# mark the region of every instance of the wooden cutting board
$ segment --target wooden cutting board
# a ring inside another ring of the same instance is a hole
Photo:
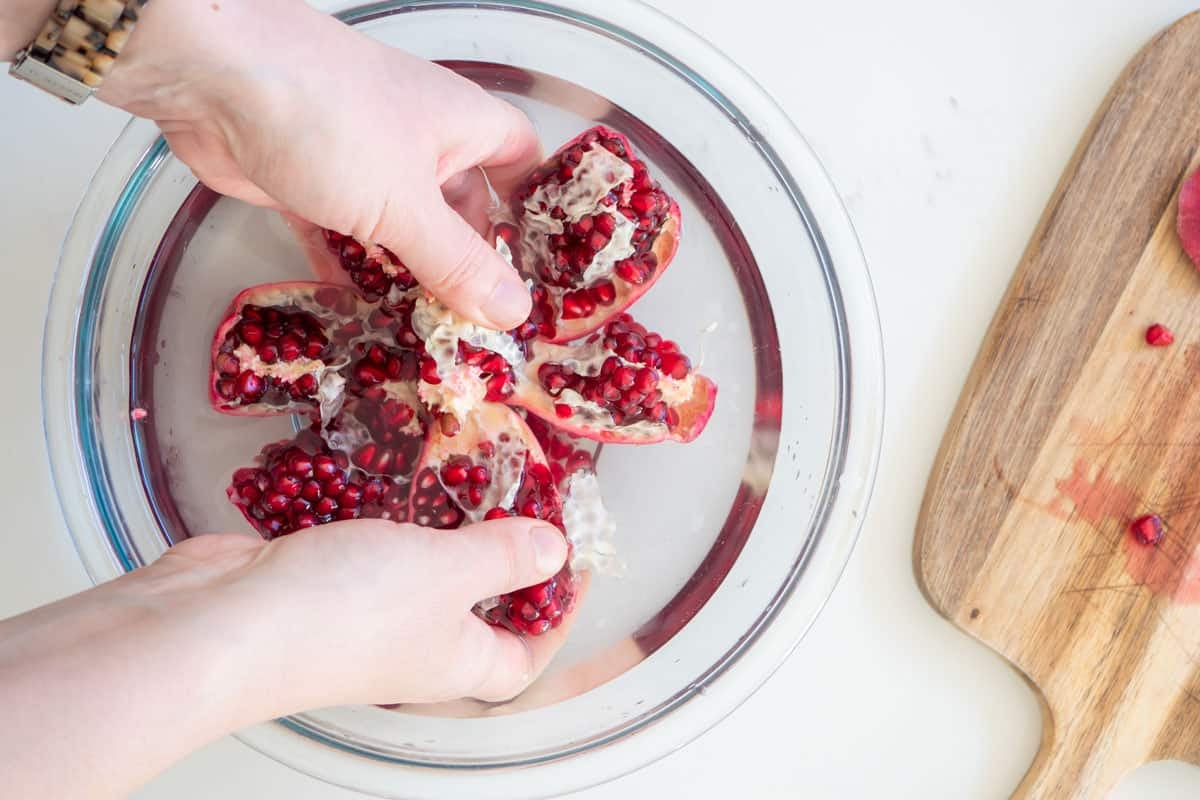
[[[1159,35],[1127,67],[1087,132],[1038,225],[987,335],[943,441],[922,508],[914,553],[916,571],[930,602],[949,620],[1011,661],[1041,694],[1045,733],[1040,751],[1015,796],[1034,798],[1102,798],[1127,773],[1148,760],[1179,759],[1200,765],[1200,275],[1182,252],[1174,227],[1180,183],[1200,162],[1200,15],[1192,14]],[[1130,520],[1150,511],[1161,515],[1167,531],[1157,548],[1137,544],[1129,532]],[[1175,331],[1174,346],[1147,347],[1143,332],[1156,321]]]

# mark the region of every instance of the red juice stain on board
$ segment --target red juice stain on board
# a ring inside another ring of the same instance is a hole
[[[1095,479],[1090,478],[1091,466],[1085,459],[1076,459],[1071,475],[1054,482],[1059,495],[1049,509],[1051,513],[1062,519],[1078,518],[1095,527],[1115,519],[1127,520],[1130,510],[1140,505],[1140,499],[1134,490],[1109,477],[1104,469],[1100,469]],[[1062,500],[1068,500],[1074,506],[1074,510],[1063,508]]]
[[[1126,572],[1132,580],[1156,595],[1166,597],[1177,603],[1191,604],[1200,603],[1200,555],[1184,537],[1172,537],[1156,515],[1138,515],[1132,524],[1141,523],[1147,517],[1154,517],[1163,531],[1155,543],[1144,543],[1143,538],[1154,539],[1155,527],[1153,521],[1146,522],[1148,535],[1140,537],[1131,529],[1131,517],[1144,505],[1137,491],[1099,469],[1095,478],[1090,477],[1093,468],[1086,459],[1077,459],[1070,475],[1054,482],[1059,495],[1045,510],[1061,520],[1080,519],[1095,529],[1110,531],[1116,526],[1121,532],[1121,546],[1124,551]]]

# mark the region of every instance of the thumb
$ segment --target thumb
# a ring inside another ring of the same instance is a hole
[[[559,529],[541,521],[520,517],[515,517],[481,523],[443,534],[435,539],[436,546],[448,549],[447,557],[458,566],[458,583],[465,595],[463,601],[471,605],[481,599],[538,584],[556,574],[567,560],[568,548],[564,535]]]
[[[471,226],[468,222],[448,205],[439,193],[422,207],[415,218],[407,218],[404,234],[393,238],[395,244],[385,235],[379,240],[393,249],[420,283],[440,300],[462,316],[497,330],[506,330],[517,326],[527,318],[531,309],[530,292],[516,272]]]

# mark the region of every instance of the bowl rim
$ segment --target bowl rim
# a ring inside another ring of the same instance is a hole
[[[838,325],[843,409],[838,414],[840,446],[823,487],[824,520],[818,524],[844,530],[837,537],[819,536],[797,565],[774,609],[760,617],[761,623],[679,701],[651,720],[578,750],[537,763],[454,770],[457,776],[470,778],[471,797],[505,797],[518,788],[547,796],[614,779],[661,757],[694,739],[732,712],[774,673],[808,631],[843,572],[858,535],[874,484],[882,438],[884,407],[884,363],[878,314],[867,265],[847,212],[819,159],[784,112],[751,77],[687,28],[638,0],[561,0],[553,4],[535,0],[390,0],[350,8],[337,15],[351,25],[403,10],[465,8],[527,12],[588,28],[642,49],[706,95],[731,121],[756,134],[760,152],[788,189],[827,277]],[[103,221],[124,216],[167,151],[161,138],[147,148],[142,137],[127,135],[138,122],[133,120],[104,159],[77,210],[60,255],[45,332],[43,399],[45,435],[60,506],[76,548],[94,583],[134,568],[121,543],[83,534],[99,521],[109,532],[116,529],[101,498],[106,488],[95,479],[97,453],[74,449],[91,387],[76,377],[87,373],[88,350],[75,335],[96,309],[91,268],[105,262],[122,230]],[[434,797],[444,791],[447,767],[370,760],[309,728],[295,718],[239,732],[238,739],[269,757],[334,784],[394,797],[397,763],[405,765],[404,797]],[[704,61],[728,93],[628,25],[636,21],[637,29],[672,36],[694,60]],[[805,588],[816,599],[802,610],[791,600],[800,578],[819,559],[823,584]],[[110,165],[136,161],[132,179],[120,187],[102,188],[96,182]],[[738,91],[756,102],[756,120],[752,123],[730,96]],[[579,760],[590,757],[608,762],[585,776]],[[346,778],[345,753],[354,753],[354,780]],[[55,310],[78,309],[78,321]],[[791,172],[806,175],[802,192]],[[86,235],[96,228],[105,231],[97,241]],[[669,715],[680,724],[660,725]]]

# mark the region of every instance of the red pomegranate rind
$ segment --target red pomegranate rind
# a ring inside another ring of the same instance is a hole
[[[243,291],[233,299],[213,338],[210,378],[210,401],[215,409],[226,414],[257,416],[301,412],[317,406],[321,381],[342,367],[349,358],[348,344],[359,338],[393,340],[401,323],[393,317],[370,314],[373,307],[348,287],[313,282],[294,282],[260,285]]]
[[[258,456],[256,466],[238,469],[233,475],[227,494],[253,528],[267,540],[333,521],[367,518],[403,519],[407,508],[408,496],[407,487],[387,478],[365,475],[351,466],[344,453],[329,449],[315,433],[303,432],[294,439],[267,445]]]
[[[428,441],[413,481],[408,520],[424,526],[449,529],[480,520],[520,515],[545,520],[562,528],[562,502],[552,472],[534,434],[515,412],[497,404],[485,404],[464,421],[461,429],[454,437],[444,435],[438,426],[431,426]],[[537,636],[558,626],[574,603],[576,578],[566,565],[560,573],[544,583],[501,596],[477,608],[477,613],[489,622],[506,626],[519,633]]]
[[[625,136],[599,125],[568,142],[543,163],[510,201],[511,220],[497,220],[493,233],[512,251],[514,265],[545,287],[554,310],[553,330],[544,324],[541,336],[555,342],[569,342],[595,330],[632,304],[656,282],[676,254],[682,224],[678,206],[653,179]],[[585,196],[575,197],[582,205],[567,212],[549,203],[571,194],[563,186],[572,186],[581,192],[580,176],[591,176],[592,170],[579,171],[583,160],[601,158],[600,169],[611,160],[599,150],[617,157],[633,172],[620,181],[614,170],[604,185],[613,184],[610,192],[596,202]],[[614,263],[610,274],[587,274],[596,254],[604,250],[615,237],[625,241],[626,220],[633,224],[628,243],[632,250]],[[561,234],[537,229],[533,225],[547,224],[544,217],[539,223],[527,203],[537,203],[543,212],[559,222]]]
[[[1196,267],[1200,269],[1200,171],[1196,171],[1186,179],[1180,191],[1177,220],[1177,233],[1184,250]]]
[[[534,343],[531,358],[510,402],[543,419],[551,426],[577,436],[603,442],[645,444],[667,440],[689,442],[701,434],[714,409],[717,390],[714,382],[694,371],[689,358],[679,351],[678,346],[634,321],[628,314],[622,314],[602,330],[569,345]]]

